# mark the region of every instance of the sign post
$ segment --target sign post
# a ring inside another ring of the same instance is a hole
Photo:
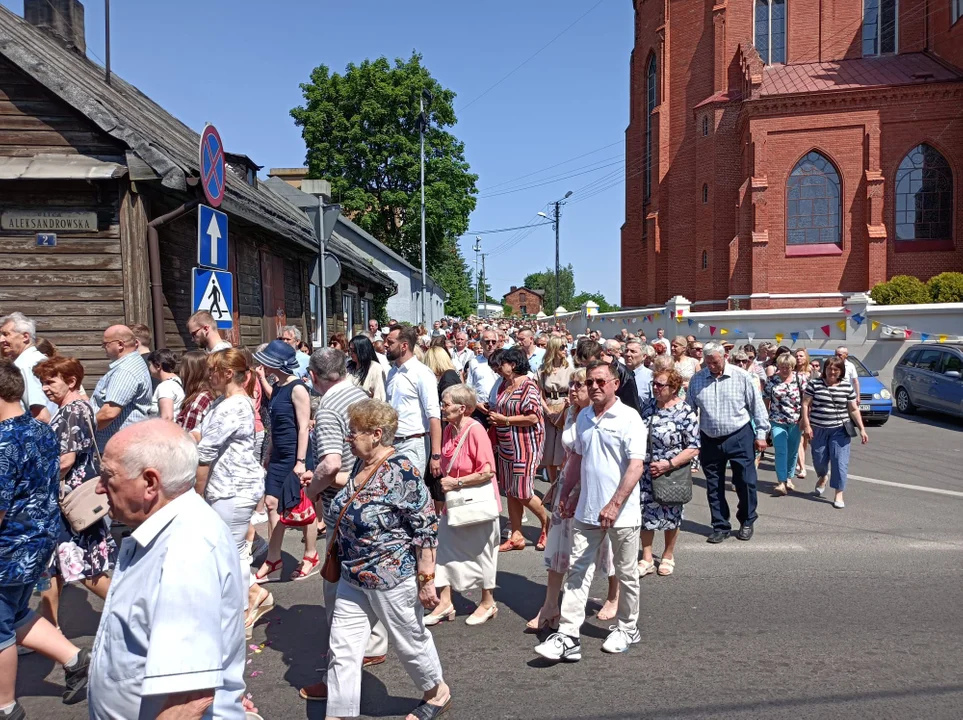
[[[198,255],[197,265],[226,271],[228,267],[228,218],[226,214],[201,204],[198,208],[198,224],[197,233]]]
[[[231,273],[214,270],[194,268],[192,276],[192,313],[200,311],[207,311],[212,315],[219,329],[230,329],[233,325],[233,277]]]

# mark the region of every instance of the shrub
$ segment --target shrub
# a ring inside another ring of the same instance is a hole
[[[870,292],[871,298],[877,303],[881,305],[923,304],[931,302],[931,295],[927,285],[914,276],[898,275],[893,277],[890,281],[878,284]]]
[[[940,303],[963,302],[963,273],[957,272],[945,272],[931,278],[926,284],[929,291],[932,302]]]

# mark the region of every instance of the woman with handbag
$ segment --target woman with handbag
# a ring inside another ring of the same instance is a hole
[[[97,478],[100,472],[100,457],[94,437],[93,412],[89,403],[78,393],[85,373],[80,361],[70,357],[56,356],[35,365],[32,372],[41,380],[43,390],[48,399],[59,407],[50,424],[60,443],[61,501],[80,486]],[[105,599],[111,581],[107,574],[115,560],[117,548],[104,517],[76,532],[67,521],[63,522],[53,557],[51,586],[41,593],[42,614],[56,627],[59,623],[59,600],[64,584],[79,582],[101,599]]]
[[[329,581],[337,581],[337,594],[330,629],[325,713],[328,720],[359,716],[363,658],[373,618],[379,619],[408,674],[423,693],[422,703],[407,716],[408,720],[430,720],[449,710],[452,692],[443,679],[440,661],[430,632],[425,627],[423,612],[439,605],[434,583],[438,526],[433,504],[419,471],[406,456],[395,453],[392,444],[398,427],[398,413],[385,402],[372,399],[359,401],[348,408],[348,441],[357,460],[346,485],[332,501],[331,512],[338,516],[322,575]]]
[[[841,357],[826,358],[822,368],[822,377],[812,379],[805,389],[802,413],[802,433],[810,439],[814,467],[817,475],[817,482],[814,493],[818,496],[823,496],[827,482],[835,490],[834,507],[840,509],[845,507],[843,494],[846,485],[852,438],[859,436],[863,445],[869,441],[859,409],[857,392],[846,378],[845,362]]]
[[[660,496],[660,486],[679,475],[688,475],[689,498],[691,499],[691,460],[698,455],[700,446],[700,432],[698,418],[694,409],[678,396],[684,381],[679,371],[672,369],[654,373],[652,383],[653,397],[643,405],[641,414],[648,427],[649,450],[641,483],[642,522],[641,541],[643,557],[639,564],[640,578],[656,572],[653,550],[655,530],[663,530],[665,537],[665,548],[658,564],[658,575],[663,576],[672,575],[675,567],[674,549],[683,517],[683,503],[666,503]],[[685,483],[684,476],[678,482]]]
[[[565,451],[562,441],[562,435],[568,403],[568,387],[570,378],[574,369],[565,355],[565,345],[560,337],[550,337],[548,341],[546,351],[537,375],[539,387],[541,392],[545,431],[545,437],[541,463],[547,470],[549,482],[554,485],[558,480],[559,471],[565,459]]]
[[[248,588],[245,627],[248,639],[258,619],[274,608],[274,597],[256,583],[250,573],[250,557],[247,540],[251,517],[264,492],[264,470],[256,456],[256,428],[253,394],[258,379],[241,350],[232,348],[212,353],[208,358],[212,387],[222,397],[202,421],[197,449],[199,461],[195,490],[207,501],[230,530],[241,559],[242,584]]]
[[[766,383],[763,398],[768,409],[771,426],[772,445],[774,449],[777,483],[773,490],[773,496],[784,496],[795,487],[792,481],[792,476],[795,472],[800,445],[801,431],[799,423],[802,410],[805,381],[795,370],[797,361],[794,355],[786,353],[778,356],[776,360],[777,372]]]
[[[271,433],[266,454],[268,460],[265,481],[265,505],[268,512],[269,546],[267,557],[255,577],[258,583],[280,581],[283,561],[281,555],[284,532],[287,525],[303,525],[305,529],[305,549],[301,563],[291,576],[290,580],[301,580],[319,573],[320,558],[317,551],[317,539],[318,531],[312,503],[306,499],[300,478],[305,474],[310,426],[310,398],[308,388],[296,375],[299,367],[295,349],[281,340],[274,340],[263,349],[254,353],[255,358],[261,365],[266,376],[276,378],[269,403]]]
[[[459,592],[481,589],[483,597],[477,608],[466,620],[468,626],[480,625],[496,616],[498,609],[493,596],[496,581],[499,532],[500,498],[494,476],[494,455],[488,435],[480,423],[470,417],[477,404],[475,392],[469,386],[461,384],[449,388],[442,394],[441,411],[447,424],[443,432],[440,483],[446,497],[446,506],[440,519],[435,586],[439,588],[440,604],[434,611],[425,617],[425,625],[430,626],[445,620],[455,620],[455,611],[451,597],[453,590]]]

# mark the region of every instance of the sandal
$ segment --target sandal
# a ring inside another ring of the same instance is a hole
[[[673,574],[675,563],[674,559],[663,559],[659,561],[658,574],[660,576],[668,576]]]
[[[545,551],[546,547],[547,539],[547,534],[545,530],[543,530],[540,535],[538,540],[536,544],[536,551]]]
[[[265,559],[264,566],[268,567],[268,572],[262,575],[260,568],[255,575],[255,582],[259,584],[278,581],[280,580],[281,569],[283,565],[283,559],[279,559],[273,562]]]
[[[517,543],[512,541],[510,537],[509,539],[502,543],[498,548],[499,552],[507,552],[519,550],[523,550],[525,547],[525,543],[524,539]]]
[[[265,590],[266,595],[263,599],[259,600],[253,608],[249,608],[245,621],[245,633],[247,639],[251,639],[253,632],[253,628],[257,621],[266,614],[275,608],[275,601],[273,595],[269,592]]]
[[[424,701],[409,714],[420,720],[432,720],[447,712],[450,708],[452,699],[450,694],[449,697],[443,705],[434,705]]]
[[[322,681],[311,685],[300,688],[299,695],[302,699],[310,701],[326,701],[328,696],[328,690],[326,682]]]
[[[301,564],[298,569],[293,572],[289,578],[293,581],[299,581],[310,577],[319,574],[320,570],[319,566],[320,558],[319,553],[315,552],[313,559],[306,555],[302,557]],[[307,573],[303,572],[303,567],[306,562],[310,565]]]
[[[639,579],[649,574],[652,574],[656,572],[656,567],[654,561],[647,561],[643,559],[639,561],[638,565],[639,575]]]

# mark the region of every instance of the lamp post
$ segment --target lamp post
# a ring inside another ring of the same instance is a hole
[[[476,254],[475,265],[476,295],[476,305],[475,312],[478,313],[478,308],[480,301],[479,299],[480,291],[478,268],[478,256],[481,250],[482,237],[476,235],[476,242],[473,248]]]
[[[557,310],[560,303],[560,211],[565,199],[569,198],[574,192],[568,191],[561,199],[554,202],[554,217],[550,218],[545,212],[539,212],[537,216],[552,220],[555,232],[555,298],[553,314],[557,324]]]
[[[415,123],[420,135],[420,173],[421,195],[421,325],[427,326],[426,300],[427,280],[426,266],[425,187],[425,133],[428,127],[429,121],[425,108],[430,108],[433,98],[432,94],[427,88],[422,90],[419,100],[420,106],[420,113]]]

